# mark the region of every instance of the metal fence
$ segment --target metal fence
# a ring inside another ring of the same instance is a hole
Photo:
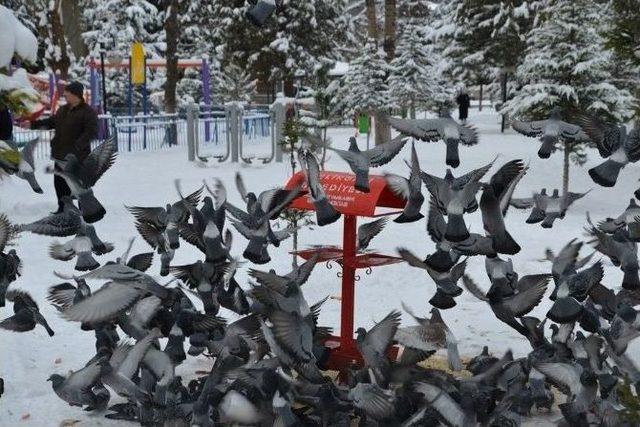
[[[154,114],[129,116],[99,115],[99,135],[93,146],[98,144],[110,137],[115,137],[120,152],[151,151],[177,146],[184,146],[187,142],[187,127],[186,112],[172,114]],[[223,108],[219,107],[203,111],[198,116],[197,129],[198,141],[201,146],[214,148],[219,145],[221,151],[226,144],[229,133],[227,111]],[[247,108],[242,117],[242,140],[246,142],[261,144],[271,136],[271,116],[268,110],[268,106],[255,106]],[[34,130],[17,128],[14,132],[14,137],[19,146],[32,139],[39,138],[40,142],[35,149],[34,157],[38,159],[45,159],[50,157],[50,142],[53,135],[53,130]]]

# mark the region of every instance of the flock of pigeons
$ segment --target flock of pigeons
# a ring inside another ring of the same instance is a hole
[[[163,207],[128,207],[140,235],[155,251],[131,255],[133,239],[122,255],[100,266],[94,256],[110,253],[114,247],[99,238],[93,224],[106,214],[91,189],[116,160],[115,143],[108,141],[95,148],[84,162],[70,156],[51,171],[65,178],[73,193],[64,201],[64,211],[25,225],[13,225],[6,216],[0,216],[0,307],[13,303],[13,314],[0,322],[0,329],[24,333],[42,325],[51,337],[55,335],[30,294],[11,285],[20,276],[21,262],[13,243],[20,233],[28,232],[72,239],[50,244],[52,258],[75,262],[76,274],[55,273],[63,282],[50,287],[48,299],[66,320],[78,323],[81,330],[94,336],[96,353],[83,365],[65,375],[50,375],[53,391],[67,404],[105,413],[108,418],[136,421],[146,425],[275,425],[280,426],[333,425],[428,426],[517,426],[535,411],[550,411],[556,400],[551,385],[564,394],[558,425],[637,426],[640,372],[626,353],[629,342],[640,335],[640,317],[634,306],[640,304],[637,245],[640,238],[640,208],[633,199],[624,213],[594,225],[589,217],[586,231],[595,253],[580,257],[583,242],[573,239],[557,254],[547,250],[552,272],[519,276],[505,255],[517,255],[521,246],[507,230],[505,219],[510,206],[533,209],[527,222],[551,226],[581,194],[547,195],[544,189],[530,199],[513,199],[514,190],[529,168],[520,160],[510,160],[484,181],[494,162],[455,178],[449,169],[443,178],[421,171],[413,143],[408,177],[386,173],[388,186],[407,202],[396,223],[422,220],[423,182],[430,196],[426,229],[436,248],[423,259],[401,247],[397,252],[411,266],[425,270],[435,285],[430,318],[417,315],[403,307],[417,325],[401,327],[401,312],[393,310],[370,330],[358,328],[356,342],[364,364],[348,366],[347,383],[337,384],[324,369],[329,352],[322,343],[332,330],[317,323],[324,300],[309,304],[301,291],[319,259],[317,255],[285,274],[250,267],[251,284],[242,288],[234,276],[244,262],[232,255],[233,235],[227,223],[248,240],[242,257],[257,266],[270,262],[269,247],[278,245],[294,231],[277,227],[277,219],[297,197],[311,197],[319,227],[337,221],[341,215],[323,189],[319,163],[313,151],[302,148],[297,154],[306,176],[305,184],[291,189],[274,188],[257,194],[248,190],[239,174],[235,184],[246,206],[238,207],[228,201],[225,186],[217,179],[185,197],[176,180],[177,198]],[[557,111],[546,121],[512,124],[521,133],[542,138],[541,158],[548,157],[559,140],[589,140],[608,160],[588,173],[601,185],[613,185],[623,165],[640,159],[640,133],[586,118],[579,127],[561,121]],[[491,356],[486,346],[481,354],[463,364],[454,338],[440,312],[454,306],[463,289],[487,303],[497,318],[526,338],[533,348],[527,356],[515,359],[509,350],[500,357]],[[389,163],[403,148],[409,135],[426,141],[445,140],[448,166],[458,167],[458,144],[477,144],[476,130],[443,117],[425,120],[389,120],[402,136],[363,152],[352,139],[348,150],[334,150],[353,169],[357,191],[369,191],[368,169]],[[12,155],[1,155],[0,170],[27,179],[36,190],[29,145],[22,150],[6,144]],[[210,357],[214,364],[207,374],[184,380],[174,371],[189,355]],[[591,262],[596,251],[607,257],[625,273],[618,293],[604,284],[602,260]],[[358,228],[358,250],[363,252],[388,221],[383,217]],[[484,256],[488,280],[487,290],[464,272],[472,256]],[[173,265],[174,253],[186,242],[201,251],[201,258],[191,264]],[[553,305],[543,320],[527,315],[541,302],[551,281]],[[429,368],[424,362],[440,349],[447,351],[449,370]],[[469,232],[464,216],[480,209],[485,233]],[[148,274],[156,252],[161,260],[161,275],[175,277],[165,284]],[[221,307],[238,314],[232,322],[220,316]],[[397,357],[389,357],[392,344],[400,347]],[[113,393],[125,402],[109,405]],[[204,309],[199,311],[193,299],[200,300]]]

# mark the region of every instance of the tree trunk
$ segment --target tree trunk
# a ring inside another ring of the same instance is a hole
[[[179,35],[178,6],[179,8],[178,0],[167,0],[167,15],[165,18],[164,27],[166,39],[166,80],[164,89],[165,107],[167,113],[175,113],[177,105],[176,94],[176,88],[178,80],[178,62],[177,51]]]
[[[61,5],[62,21],[67,40],[72,51],[76,58],[84,58],[88,55],[88,50],[83,38],[82,39],[82,34],[85,29],[83,26],[83,8],[79,0],[64,0]]]
[[[483,97],[483,84],[481,83],[479,87],[479,111],[482,111]]]
[[[564,143],[564,159],[563,166],[562,189],[562,194],[565,198],[569,190],[569,182],[570,160],[570,156],[572,144],[566,140]]]
[[[368,38],[373,39],[377,44],[378,37],[375,0],[365,0],[366,8],[366,14],[368,23],[367,30],[368,34]]]
[[[61,0],[56,0],[51,3],[51,7],[48,12],[49,16],[51,36],[51,41],[54,46],[58,48],[60,52],[58,57],[54,58],[49,58],[49,64],[52,69],[60,73],[60,77],[64,80],[68,80],[69,76],[68,72],[71,62],[67,50],[67,43],[60,13],[61,9]]]
[[[167,15],[165,18],[164,26],[166,41],[166,79],[164,89],[165,112],[170,114],[175,113],[177,109],[176,88],[178,80],[178,62],[177,51],[179,35],[180,31],[178,17],[179,0],[166,0],[166,10]],[[170,128],[170,137],[169,141],[171,145],[177,144],[177,129],[174,123]]]
[[[387,113],[383,111],[377,111],[373,113],[374,117],[375,139],[375,145],[377,146],[387,142],[391,140],[391,129],[387,119]]]
[[[507,100],[507,80],[508,76],[506,71],[503,71],[501,78],[501,89],[502,103],[501,108],[503,108]],[[506,114],[502,112],[501,117],[501,132],[504,133],[506,126]]]
[[[395,53],[396,23],[397,11],[396,0],[385,0],[385,13],[384,36],[384,41],[383,45],[387,58],[387,62],[390,62],[394,57]]]

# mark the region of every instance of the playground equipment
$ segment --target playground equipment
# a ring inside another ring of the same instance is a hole
[[[333,336],[326,340],[325,345],[329,352],[329,358],[325,368],[339,371],[343,380],[348,368],[354,364],[362,366],[362,358],[353,339],[354,327],[355,282],[361,278],[355,274],[358,269],[365,269],[366,274],[370,274],[373,268],[402,262],[401,258],[393,256],[369,252],[360,254],[356,253],[357,217],[375,217],[398,214],[403,209],[405,202],[394,194],[388,187],[384,176],[374,175],[369,176],[370,190],[369,194],[354,190],[355,174],[325,171],[320,173],[320,180],[329,200],[335,208],[344,215],[343,236],[342,248],[331,247],[315,248],[291,252],[307,260],[318,254],[319,260],[327,262],[327,267],[331,269],[330,262],[337,262],[342,268],[342,272],[338,274],[342,281],[340,336]],[[314,208],[307,192],[294,200],[290,207],[313,212]],[[298,172],[290,178],[286,185],[287,190],[302,184],[303,193],[307,188],[304,172]],[[390,208],[395,210],[376,214],[377,207]],[[395,348],[390,351],[394,357],[397,352]]]

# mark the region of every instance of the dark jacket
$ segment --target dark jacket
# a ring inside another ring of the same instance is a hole
[[[13,139],[13,125],[11,115],[8,109],[0,106],[0,140],[8,141]]]
[[[55,129],[55,134],[50,143],[52,157],[55,159],[63,160],[67,154],[71,153],[77,156],[78,160],[84,160],[89,154],[91,150],[91,142],[97,137],[98,127],[97,114],[86,102],[82,102],[74,108],[69,105],[65,105],[59,108],[55,115],[49,118],[33,122],[31,126],[34,129],[44,128],[47,129]]]
[[[468,111],[470,104],[470,98],[468,94],[466,93],[461,93],[456,99],[457,102],[459,107],[459,118],[462,119],[466,119],[468,116]]]

